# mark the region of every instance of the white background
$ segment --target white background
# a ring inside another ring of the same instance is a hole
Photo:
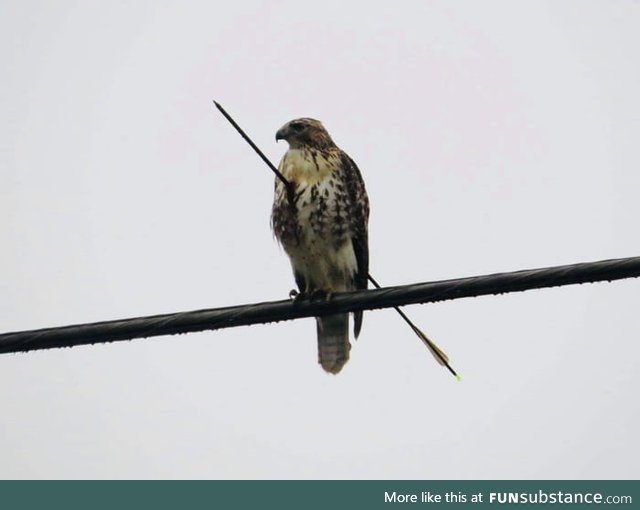
[[[640,2],[632,1],[314,2],[2,2],[0,16],[0,332],[282,299],[294,285],[288,261],[268,228],[274,177],[211,104],[217,98],[276,163],[287,148],[273,140],[276,129],[300,115],[318,118],[362,169],[372,205],[370,229],[371,273],[384,284],[399,284],[619,257],[640,255],[638,232],[640,169]],[[409,307],[407,311],[448,353],[465,380],[459,383],[438,365],[393,311],[368,312],[351,360],[339,376],[326,375],[317,364],[313,319],[154,339],[0,356],[0,478],[639,478],[639,281],[627,280]]]

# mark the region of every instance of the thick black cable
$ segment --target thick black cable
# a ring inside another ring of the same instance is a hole
[[[394,307],[411,304],[433,302],[485,295],[506,293],[541,288],[600,281],[609,281],[640,276],[640,257],[627,258],[487,275],[335,294],[329,302],[294,301],[289,300],[252,304],[95,323],[0,334],[0,353],[6,353],[119,341],[140,338],[217,329],[287,320],[341,312]]]

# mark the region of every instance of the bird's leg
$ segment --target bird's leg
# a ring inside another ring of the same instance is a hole
[[[289,292],[289,297],[295,302],[299,302],[307,297],[307,283],[305,278],[302,273],[298,271],[294,271],[294,277],[299,290],[293,289]]]
[[[332,291],[325,289],[316,289],[309,294],[309,297],[311,301],[329,301],[333,295]]]

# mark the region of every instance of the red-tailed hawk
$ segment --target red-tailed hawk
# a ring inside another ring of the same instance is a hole
[[[290,145],[282,159],[278,169],[294,188],[296,200],[293,208],[288,201],[286,186],[277,179],[272,214],[272,225],[275,235],[289,256],[300,296],[329,296],[333,293],[367,288],[368,266],[368,236],[367,227],[369,212],[368,198],[360,171],[351,158],[336,145],[320,122],[309,118],[300,118],[285,124],[276,134],[276,141],[284,138]],[[319,362],[325,371],[337,374],[349,359],[349,318],[347,313],[317,317],[318,353]],[[354,314],[354,334],[357,339],[362,325],[362,311]]]

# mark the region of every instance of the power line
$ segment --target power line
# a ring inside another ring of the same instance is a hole
[[[335,294],[330,301],[297,301],[286,300],[135,318],[3,334],[0,335],[0,353],[8,353],[109,342],[139,338],[218,329],[247,325],[273,322],[343,312],[394,307],[411,304],[433,302],[485,295],[515,292],[533,289],[599,281],[609,281],[640,276],[640,257],[627,258],[487,275]]]

